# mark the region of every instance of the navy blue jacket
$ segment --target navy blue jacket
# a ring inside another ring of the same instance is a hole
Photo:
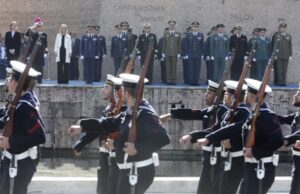
[[[98,37],[98,52],[99,52],[98,56],[101,57],[104,55],[107,55],[107,53],[106,40],[104,36],[100,35],[96,36]]]
[[[129,49],[128,48],[128,40],[127,36],[123,36],[123,35],[120,37],[117,36],[119,35],[116,35],[112,37],[111,44],[111,57],[114,58],[122,58],[124,53],[125,49]],[[127,54],[129,51],[127,50]]]
[[[204,37],[202,33],[197,32],[196,36],[195,34],[194,36],[193,32],[191,32],[187,34],[186,39],[183,46],[185,51],[184,55],[188,55],[189,58],[197,59],[201,59],[202,55],[203,57],[204,47]]]
[[[74,43],[72,46],[72,57],[79,57],[80,55],[80,42],[81,40],[79,38],[75,38]]]
[[[83,58],[93,58],[93,59],[97,56],[99,56],[98,48],[99,48],[98,44],[98,40],[97,36],[93,35],[88,35],[86,34],[82,36],[80,46],[80,55],[83,56],[85,57]]]

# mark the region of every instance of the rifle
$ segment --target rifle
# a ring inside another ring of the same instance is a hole
[[[213,126],[214,125],[217,118],[216,112],[219,105],[223,99],[223,95],[222,95],[224,87],[225,87],[225,83],[223,82],[228,79],[231,66],[235,57],[235,49],[233,49],[231,57],[229,61],[227,62],[225,71],[224,71],[216,93],[216,95],[214,99],[212,111],[212,119],[210,125],[211,126]]]
[[[118,73],[116,74],[122,74],[120,73],[124,72],[125,66],[125,61],[127,60],[128,56],[126,56],[127,50],[125,47],[122,57],[121,64],[121,65],[119,69],[118,68]]]
[[[232,123],[234,122],[233,119],[235,112],[237,111],[238,103],[241,102],[242,99],[240,99],[241,97],[242,90],[245,79],[248,75],[249,71],[251,67],[252,60],[254,55],[255,42],[253,42],[252,47],[247,60],[244,64],[242,72],[239,79],[237,89],[235,90],[235,94],[231,107],[230,115],[229,119],[230,123]]]
[[[26,59],[29,53],[31,44],[32,42],[32,33],[29,33],[28,36],[24,35],[24,41],[26,41],[25,44],[25,50],[24,48],[23,52],[18,59],[18,61],[20,61],[24,63],[26,63]],[[27,42],[26,40],[27,38]]]
[[[265,90],[270,78],[272,71],[273,65],[275,61],[276,55],[278,51],[278,40],[275,46],[270,59],[267,67],[264,73],[263,79],[256,97],[256,103],[253,113],[254,111],[254,115],[252,121],[251,128],[247,136],[246,143],[245,147],[248,148],[253,147],[255,144],[255,139],[256,129],[255,125],[258,117],[259,115],[260,108],[264,100],[264,96]]]
[[[134,71],[135,62],[137,51],[137,47],[139,40],[138,38],[135,43],[135,45],[132,52],[131,57],[128,63],[127,64],[125,71],[125,73],[133,73]]]
[[[140,77],[138,83],[136,87],[136,98],[133,109],[131,118],[132,124],[129,130],[128,135],[128,142],[134,143],[136,142],[137,134],[137,115],[138,109],[143,97],[144,85],[144,80],[147,73],[150,62],[152,55],[154,44],[153,38],[151,38],[149,43],[143,68],[141,72]],[[137,182],[137,174],[135,166],[135,163],[133,162],[132,168],[129,176],[131,180],[136,180]],[[135,194],[135,184],[132,184],[130,190],[130,194]],[[128,155],[126,154],[125,153],[124,162],[126,163]]]

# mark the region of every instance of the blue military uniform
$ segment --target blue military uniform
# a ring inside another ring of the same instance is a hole
[[[191,85],[199,85],[199,78],[201,67],[201,58],[203,57],[204,43],[204,37],[202,33],[198,32],[191,32],[187,34],[186,41],[184,46],[186,51],[185,56],[187,56],[188,60],[188,83]]]
[[[270,57],[272,52],[271,49],[271,41],[269,38],[265,37],[257,37],[255,43],[255,48],[254,46],[255,51],[254,55],[254,59],[256,59],[256,75],[258,80],[262,80],[263,76],[263,75],[268,64],[268,61]]]
[[[69,79],[72,80],[78,80],[79,78],[79,66],[78,62],[80,54],[80,41],[82,41],[78,38],[72,38],[72,53],[71,58]]]
[[[100,35],[96,35],[98,39],[98,53],[99,59],[96,59],[95,70],[95,74],[94,81],[96,81],[96,82],[101,80],[102,66],[103,60],[103,56],[106,55],[107,55],[106,41],[105,37],[99,34]]]
[[[99,56],[98,48],[99,50],[98,42],[98,37],[92,34],[84,34],[81,39],[80,50],[80,55],[84,57],[83,62],[84,66],[83,70],[84,74],[84,80],[85,80],[87,84],[92,84],[92,82],[94,81],[94,77],[95,71],[94,73],[95,67],[95,62],[96,57],[100,57]]]
[[[225,60],[229,55],[229,39],[228,35],[224,34],[216,34],[212,36],[210,43],[210,50],[211,60],[213,60],[213,79],[215,82],[219,82],[221,79],[222,75],[225,70],[226,61]]]
[[[204,47],[204,52],[203,57],[206,63],[206,67],[207,73],[206,72],[207,77],[207,81],[209,80],[213,80],[213,60],[210,59],[211,54],[210,53],[210,43],[212,35],[211,36],[209,32],[208,35],[208,36],[205,42]]]
[[[116,35],[114,35],[111,40],[111,57],[113,58],[114,64],[114,72],[116,76],[118,72],[118,71],[121,66],[122,59],[125,53],[126,55],[128,51],[126,51],[128,48],[128,39],[126,35],[118,34]]]
[[[288,142],[288,146],[293,144],[298,140],[300,140],[300,112],[298,111],[294,113],[289,115],[284,116],[278,115],[279,120],[281,124],[286,124],[291,125],[291,130],[292,128],[291,134],[286,136],[285,138]],[[295,162],[293,163],[292,176],[291,189],[289,194],[296,194],[300,193],[300,187],[299,183],[300,179],[300,149],[299,149],[292,147],[293,161]]]
[[[138,131],[137,138],[135,145],[138,152],[136,156],[129,156],[126,165],[124,160],[125,152],[123,151],[124,145],[127,141],[131,120],[131,115],[130,111],[123,112],[116,117],[112,117],[104,118],[100,120],[90,119],[81,120],[80,124],[82,128],[83,132],[99,133],[105,135],[111,132],[119,131],[119,136],[115,143],[116,151],[116,157],[120,172],[117,194],[130,194],[130,186],[128,174],[130,173],[130,165],[133,161],[137,166],[145,161],[151,161],[153,152],[168,144],[170,141],[169,137],[165,128],[159,124],[159,119],[151,105],[147,101],[143,100],[139,108],[137,122],[137,127]],[[137,167],[138,181],[135,187],[135,192],[139,194],[143,194],[149,187],[152,183],[155,175],[153,162],[149,162],[149,164],[142,167]]]

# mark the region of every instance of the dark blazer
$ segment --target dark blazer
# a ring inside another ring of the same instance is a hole
[[[12,55],[9,53],[9,49],[15,49],[15,58],[18,58],[20,54],[21,42],[21,36],[19,32],[15,31],[15,33],[13,37],[12,36],[11,31],[7,32],[6,31],[5,38],[5,44],[7,55]]]
[[[237,58],[242,58],[247,55],[248,50],[248,46],[247,37],[245,35],[241,35],[238,39],[237,35],[232,35],[230,38],[230,51],[232,52],[234,48],[235,50],[235,54]]]
[[[154,53],[157,54],[158,50],[157,39],[155,34],[151,33],[149,33],[149,34],[146,38],[146,34],[142,34],[140,35],[138,41],[137,48],[138,56],[139,54],[142,58],[146,57],[146,55],[149,43],[150,37],[152,37],[154,42]]]
[[[80,39],[79,38],[75,38],[74,43],[72,41],[72,57],[79,57],[80,53]]]

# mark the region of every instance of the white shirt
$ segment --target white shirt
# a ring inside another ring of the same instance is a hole
[[[11,31],[12,39],[14,37],[15,31]]]

